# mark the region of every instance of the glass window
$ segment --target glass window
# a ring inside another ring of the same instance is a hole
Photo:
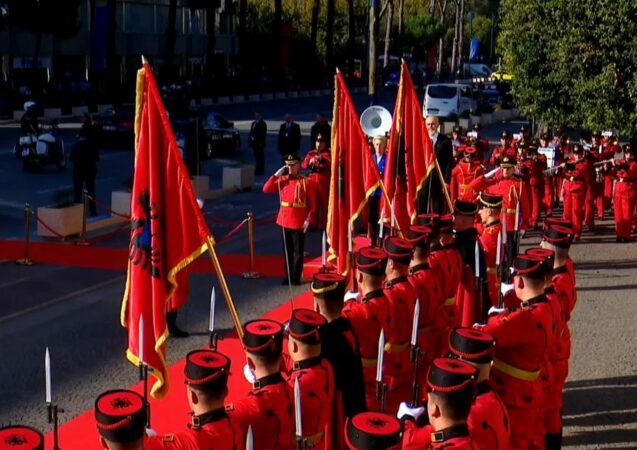
[[[449,86],[435,85],[430,85],[427,89],[427,95],[431,98],[445,99],[449,99],[453,98],[457,96],[457,88]]]

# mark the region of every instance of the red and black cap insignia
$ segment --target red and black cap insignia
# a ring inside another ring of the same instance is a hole
[[[279,323],[275,321],[266,319],[259,319],[247,322],[244,326],[244,347],[247,352],[259,356],[267,356],[280,354],[282,350],[283,334],[283,326]]]
[[[548,268],[552,268],[554,264],[555,256],[555,252],[551,250],[547,249],[539,248],[530,248],[525,251],[526,255],[532,256],[540,258],[544,260]]]
[[[478,209],[478,205],[475,203],[458,199],[454,201],[454,213],[458,215],[473,216],[477,213]]]
[[[0,450],[44,450],[44,436],[37,430],[28,426],[16,425],[0,428]]]
[[[338,273],[328,272],[323,272],[321,273],[316,273],[313,277],[311,288],[314,296],[329,301],[343,301],[346,288],[346,278]]]
[[[425,213],[417,215],[416,222],[418,225],[422,225],[430,227],[435,232],[439,227],[439,223],[440,215],[437,213]]]
[[[514,158],[510,156],[505,156],[500,162],[499,166],[504,168],[509,167],[513,167],[517,166],[517,160]]]
[[[350,420],[347,421],[346,428],[346,440],[349,448],[360,450],[386,450],[391,449],[400,444],[401,425],[397,418],[380,412],[363,412],[356,415]]]
[[[485,192],[481,192],[478,196],[479,206],[483,208],[502,208],[503,197],[501,195]]]
[[[407,235],[407,239],[413,246],[424,248],[428,248],[430,244],[431,239],[431,235],[433,232],[431,228],[423,225],[411,225],[408,230]]]
[[[572,229],[559,225],[550,225],[544,229],[543,239],[552,245],[559,248],[570,248],[573,238],[573,234]]]
[[[409,241],[405,239],[396,236],[392,236],[385,239],[383,245],[384,249],[390,259],[404,264],[409,262],[411,260],[413,252],[413,244]]]
[[[387,253],[381,249],[373,247],[367,247],[360,249],[356,255],[356,266],[359,271],[370,275],[383,276],[385,273],[388,257]]]
[[[227,385],[228,376],[230,371],[231,360],[221,353],[207,349],[200,349],[188,353],[186,358],[185,375],[185,383],[198,389],[209,392],[216,392]]]
[[[300,161],[299,157],[293,154],[287,154],[289,155],[285,155],[284,160],[285,165],[289,166],[294,165],[300,163]]]
[[[326,319],[319,313],[310,309],[295,309],[292,314],[289,324],[288,329],[289,336],[301,342],[312,345],[318,344],[321,342],[320,335],[320,328],[326,324]]]
[[[527,255],[518,255],[514,260],[512,265],[514,275],[520,276],[533,279],[544,279],[546,273],[549,269],[544,259],[535,256]]]
[[[456,328],[449,334],[449,340],[450,352],[454,355],[464,360],[479,364],[491,362],[495,342],[492,336],[482,331],[471,328]]]
[[[469,363],[453,358],[444,358],[435,358],[430,368],[427,379],[428,386],[432,391],[442,393],[447,393],[459,391],[470,385],[474,384],[477,373],[477,369]]]
[[[95,400],[95,418],[99,434],[105,439],[112,442],[121,443],[133,442],[143,438],[145,431],[147,410],[144,398],[138,393],[128,390],[112,390],[103,393]]]

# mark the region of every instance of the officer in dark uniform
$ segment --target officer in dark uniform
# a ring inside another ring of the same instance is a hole
[[[16,425],[0,428],[0,450],[44,450],[44,436],[37,430],[28,426]]]
[[[467,421],[471,410],[474,397],[475,383],[477,372],[476,368],[466,362],[451,358],[437,358],[433,362],[428,374],[427,381],[429,389],[427,404],[427,413],[430,424],[418,429],[416,422],[425,412],[425,407],[411,408],[403,402],[397,417],[404,422],[404,432],[402,446],[402,450],[429,449],[462,450],[472,450],[476,448],[475,443],[470,436]]]
[[[227,450],[234,450],[242,447],[244,442],[242,430],[237,421],[229,417],[224,406],[224,401],[228,394],[228,389],[227,385],[231,362],[225,355],[209,349],[191,351],[187,356],[184,376],[187,387],[187,398],[192,413],[187,430],[172,434],[148,438],[145,446],[145,450],[162,449],[212,448]]]
[[[470,328],[458,328],[453,330],[449,338],[450,353],[477,368],[478,372],[476,383],[476,397],[469,416],[468,423],[470,434],[478,449],[484,450],[501,449],[507,449],[508,447],[510,433],[508,413],[502,400],[498,394],[491,390],[489,383],[490,370],[495,342],[492,336],[481,331]]]
[[[292,364],[291,370],[287,382],[293,391],[297,379],[299,384],[301,409],[303,441],[306,448],[331,449],[331,437],[335,430],[331,430],[334,395],[334,373],[329,362],[321,356],[322,343],[320,330],[328,322],[322,315],[312,309],[295,309],[289,322],[288,330],[288,351]]]
[[[401,449],[400,441],[401,423],[394,417],[383,413],[375,412],[364,412],[359,414],[347,422],[346,429],[345,428],[347,447],[352,450],[397,450]]]
[[[328,321],[321,329],[321,355],[330,362],[334,371],[337,401],[340,393],[344,414],[350,420],[354,415],[366,409],[364,381],[360,350],[358,338],[353,329],[350,320],[341,314],[344,304],[344,298],[346,287],[346,278],[340,274],[332,273],[316,273],[313,278],[312,287],[315,309]]]
[[[73,165],[73,175],[74,203],[83,203],[83,191],[85,187],[89,198],[89,203],[90,216],[97,216],[97,211],[95,201],[95,181],[97,173],[97,162],[99,159],[99,153],[94,135],[92,126],[88,125],[80,130],[79,140],[73,144],[69,158]]]
[[[267,130],[267,125],[258,111],[255,115],[255,119],[252,123],[249,135],[249,144],[253,151],[255,159],[255,175],[264,175],[265,159],[265,153]]]
[[[231,418],[236,419],[245,431],[251,426],[254,440],[260,450],[292,450],[296,449],[295,438],[293,391],[286,382],[281,372],[283,333],[283,326],[276,321],[261,319],[247,322],[244,326],[244,346],[248,363],[244,369],[244,374],[253,384],[252,391],[232,405],[228,405],[227,409]]]
[[[94,413],[101,446],[107,450],[118,450],[122,449],[133,450],[144,450],[144,440],[147,417],[147,405],[143,397],[137,393],[129,390],[112,390],[103,393],[96,399]]]
[[[310,148],[314,145],[317,140],[318,135],[323,135],[326,139],[330,139],[331,135],[331,127],[323,113],[318,113],[316,116],[316,121],[312,126],[310,130]]]

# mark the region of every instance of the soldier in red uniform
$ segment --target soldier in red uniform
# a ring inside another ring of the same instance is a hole
[[[309,178],[313,183],[316,189],[316,198],[317,202],[316,215],[313,222],[309,225],[310,229],[325,229],[327,221],[327,216],[329,196],[330,173],[331,165],[331,153],[328,144],[327,137],[319,133],[316,138],[316,148],[308,152],[301,165],[303,169],[310,170]]]
[[[399,450],[402,448],[400,444],[401,424],[395,417],[385,414],[377,412],[363,412],[358,414],[347,423],[345,430],[345,437],[347,444],[347,448],[351,450]]]
[[[285,166],[281,168],[267,180],[263,187],[263,193],[279,193],[280,207],[276,223],[283,228],[283,238],[285,250],[285,269],[286,277],[281,284],[300,284],[303,268],[304,246],[305,233],[316,217],[316,188],[313,181],[299,174],[300,162],[296,156],[288,154],[285,158]]]
[[[295,309],[292,314],[288,328],[288,352],[293,363],[291,372],[287,381],[292,390],[297,379],[299,383],[303,439],[306,448],[325,449],[329,450],[333,448],[330,441],[326,439],[326,435],[332,436],[335,430],[330,430],[334,401],[334,375],[333,370],[329,362],[321,356],[321,349],[320,330],[328,321],[319,313],[309,309]]]
[[[0,450],[44,450],[44,437],[41,432],[31,427],[20,425],[13,425],[0,428]],[[137,446],[133,443],[130,448],[133,450],[142,450],[143,446],[140,439]],[[104,441],[101,446],[106,450],[110,448],[116,449],[110,446]]]
[[[373,247],[365,247],[356,253],[356,263],[359,292],[354,295],[355,300],[346,301],[343,310],[343,316],[350,320],[355,333],[359,340],[365,385],[365,392],[368,410],[379,410],[379,404],[376,398],[376,373],[378,354],[378,343],[381,329],[388,329],[389,323],[389,310],[388,301],[383,290],[387,260],[387,255],[384,250]]]
[[[224,401],[228,394],[227,382],[230,371],[230,359],[218,352],[206,349],[201,349],[188,353],[184,372],[188,401],[192,414],[187,430],[165,435],[147,438],[145,449],[159,449],[192,450],[211,447],[229,450],[243,448],[245,442],[243,437],[246,429],[242,429],[237,421],[229,417],[224,406]]]
[[[587,184],[591,182],[591,166],[584,156],[584,150],[582,144],[575,144],[573,150],[574,154],[569,161],[563,164],[564,181],[563,185],[564,195],[564,219],[572,222],[575,239],[579,240],[581,236],[583,223],[587,191]]]
[[[549,392],[549,398],[546,404],[546,450],[560,450],[562,440],[562,419],[563,389],[568,373],[568,365],[571,349],[571,335],[568,323],[576,302],[575,279],[568,267],[570,259],[568,254],[572,239],[572,230],[559,225],[551,225],[545,229],[541,247],[553,251],[555,255],[552,276],[553,288],[560,303],[562,315],[562,321],[556,330],[556,341],[549,354],[549,361],[553,378],[552,388]]]
[[[491,166],[499,166],[501,161],[505,156],[509,156],[514,157],[516,152],[514,148],[512,148],[512,138],[511,133],[507,131],[502,131],[500,138],[500,145],[493,150],[491,157],[489,162]]]
[[[427,376],[427,382],[429,389],[427,404],[427,414],[430,424],[423,427],[417,427],[416,422],[425,411],[425,407],[413,408],[403,403],[398,414],[399,419],[404,422],[403,450],[430,449],[461,450],[474,450],[478,449],[475,442],[470,435],[467,423],[473,402],[477,372],[476,368],[466,362],[451,358],[437,358],[433,362]]]
[[[502,232],[502,225],[500,221],[500,216],[502,204],[502,196],[492,194],[487,192],[482,192],[478,197],[479,205],[478,213],[482,226],[478,228],[479,232],[479,239],[484,252],[486,263],[486,278],[491,306],[497,306],[499,295],[499,277],[497,271],[497,267],[501,261],[496,261],[497,253],[498,237]]]
[[[516,175],[517,160],[506,156],[501,161],[499,169],[495,169],[483,176],[477,178],[471,183],[471,187],[477,192],[481,192],[487,190],[492,193],[503,196],[503,209],[501,215],[501,222],[506,221],[506,228],[508,233],[513,233],[515,227],[516,209],[519,202],[520,205],[519,219],[520,221],[520,230],[529,222],[531,213],[530,190],[528,184],[520,177]]]
[[[493,350],[495,342],[492,336],[481,331],[470,328],[457,328],[450,334],[450,352],[458,358],[474,366],[478,371],[476,382],[476,397],[468,419],[469,432],[479,450],[509,450],[510,433],[508,413],[502,399],[490,388],[489,381]]]
[[[258,444],[259,450],[289,450],[296,449],[295,436],[293,391],[286,382],[281,372],[283,333],[283,325],[273,320],[260,319],[247,322],[244,326],[244,346],[248,362],[243,373],[253,382],[253,389],[243,398],[226,408],[231,419],[237,420],[244,430],[252,428],[254,442]]]
[[[479,122],[473,125],[473,130],[475,134],[475,137],[471,138],[471,145],[476,148],[476,153],[475,160],[480,164],[484,164],[485,157],[489,150],[489,142],[482,134],[482,126]]]
[[[537,143],[533,141],[526,147],[526,152],[520,155],[520,160],[519,167],[522,171],[530,189],[531,199],[531,213],[529,219],[529,228],[537,229],[539,218],[543,208],[544,184],[544,177],[543,170],[546,169],[546,158],[537,154]]]
[[[339,274],[326,272],[313,275],[312,289],[315,309],[325,318],[327,323],[320,328],[321,340],[321,356],[329,361],[334,371],[335,393],[335,401],[332,410],[330,431],[332,436],[327,436],[333,450],[340,450],[345,448],[343,433],[346,418],[351,420],[358,413],[366,410],[365,393],[365,387],[359,343],[350,320],[342,315],[346,285],[346,278]]]
[[[543,262],[531,257],[520,255],[513,260],[515,295],[520,303],[519,308],[512,311],[498,310],[481,329],[495,337],[496,344],[490,381],[492,389],[499,394],[507,407],[511,425],[511,434],[510,447],[517,450],[536,449],[543,448],[545,431],[542,389],[540,375],[549,350],[548,344],[554,340],[552,312],[544,291],[544,278],[547,268]]]
[[[448,350],[448,334],[451,329],[459,325],[460,318],[457,313],[456,298],[456,291],[462,274],[463,266],[462,257],[456,246],[453,231],[453,214],[448,214],[439,217],[436,222],[438,226],[434,231],[438,233],[438,240],[432,239],[429,257],[429,263],[437,278],[441,287],[441,293],[442,301],[436,319],[436,329],[441,335],[435,340],[439,345],[435,355],[445,355]]]
[[[542,201],[543,209],[547,216],[551,216],[552,214],[555,195],[555,190],[556,178],[545,176],[542,173],[543,181],[543,186]],[[540,134],[539,143],[539,148],[546,148],[551,147],[551,137],[547,132]],[[548,169],[548,161],[545,155],[538,154],[538,160],[542,170]],[[558,165],[561,161],[557,162],[557,158],[553,160],[553,165]],[[558,156],[558,151],[554,146],[554,155]]]
[[[140,450],[153,447],[145,447],[144,441],[147,418],[147,405],[143,397],[137,393],[129,390],[110,390],[99,395],[95,402],[94,414],[101,447],[106,450],[118,450],[122,448],[134,450]],[[12,446],[8,448],[22,448],[26,450],[37,449],[44,450],[44,441],[40,433],[27,427],[19,427],[20,435],[26,444],[31,442],[32,446]],[[6,437],[14,436],[18,430],[1,429],[0,436],[4,438],[1,442],[5,442]]]
[[[484,174],[484,168],[481,163],[475,160],[476,152],[476,147],[462,147],[464,157],[452,170],[450,186],[450,192],[451,200],[454,201],[457,199],[468,201],[474,201],[477,193],[471,189],[470,184],[476,178]]]
[[[615,180],[614,207],[616,239],[617,242],[629,242],[631,239],[632,226],[635,219],[635,210],[637,198],[637,162],[634,158],[630,146],[628,144],[624,149],[625,160],[620,161],[613,161],[614,173]]]
[[[604,211],[609,209],[611,207],[611,203],[613,199],[613,193],[614,177],[612,171],[603,171],[603,178],[604,182],[603,193],[603,200],[602,207]],[[622,152],[622,148],[619,142],[619,136],[610,136],[601,159],[607,161],[612,161],[615,159],[619,159],[619,156]]]
[[[414,252],[410,267],[410,276],[409,280],[416,292],[420,307],[418,342],[420,362],[420,367],[428,367],[435,356],[439,345],[435,340],[440,337],[440,332],[436,332],[436,316],[442,301],[441,288],[434,272],[429,265],[428,258],[431,238],[433,233],[432,229],[423,225],[411,225],[408,231],[407,238],[414,246]],[[421,376],[419,386],[424,386],[426,371],[422,370],[419,375]]]
[[[462,152],[458,150],[466,146],[466,138],[462,135],[463,131],[462,127],[458,125],[453,127],[451,137],[453,149],[453,157],[456,162],[462,158]]]
[[[386,412],[395,414],[401,401],[410,397],[413,378],[413,368],[411,360],[410,348],[411,328],[409,324],[413,323],[413,316],[417,294],[409,279],[409,267],[413,253],[413,246],[408,240],[393,236],[384,240],[384,249],[389,258],[386,270],[387,279],[386,288],[384,292],[388,301],[389,313],[389,323],[385,331],[385,342],[384,381],[387,387]]]
[[[603,197],[604,191],[604,184],[603,175],[601,172],[601,167],[595,167],[594,163],[601,162],[608,155],[605,144],[600,133],[596,131],[591,135],[591,149],[587,152],[586,157],[589,162],[590,180],[587,191],[586,199],[585,218],[586,225],[592,230],[595,226],[595,217],[599,220],[603,220],[604,210],[604,201]]]

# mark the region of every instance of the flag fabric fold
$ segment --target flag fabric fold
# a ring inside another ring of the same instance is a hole
[[[377,188],[383,185],[366,137],[360,125],[359,118],[342,74],[338,71],[335,77],[335,92],[333,116],[331,150],[331,173],[327,230],[327,239],[330,247],[328,261],[334,262],[338,272],[347,276],[350,269],[349,260],[349,248],[355,222],[366,205],[369,198]]]
[[[392,127],[390,133],[386,167],[383,180],[387,196],[383,198],[382,208],[389,212],[393,204],[394,214],[400,230],[405,231],[411,222],[415,219],[418,193],[422,187],[425,181],[435,167],[435,154],[425,126],[421,106],[407,64],[402,61],[400,82],[393,117]]]
[[[148,64],[144,64],[143,68],[138,71],[136,117],[135,121],[136,143],[135,168],[131,204],[131,232],[127,280],[121,311],[121,323],[128,331],[127,358],[134,364],[139,365],[138,350],[141,339],[143,347],[144,362],[156,379],[150,393],[155,398],[161,398],[167,391],[169,386],[166,359],[166,342],[168,335],[166,320],[166,312],[175,310],[182,306],[187,295],[187,275],[184,269],[195,259],[205,252],[213,242],[211,234],[198,206],[187,170],[182,159],[154,77]],[[145,322],[144,337],[139,337],[138,324],[142,314]]]

